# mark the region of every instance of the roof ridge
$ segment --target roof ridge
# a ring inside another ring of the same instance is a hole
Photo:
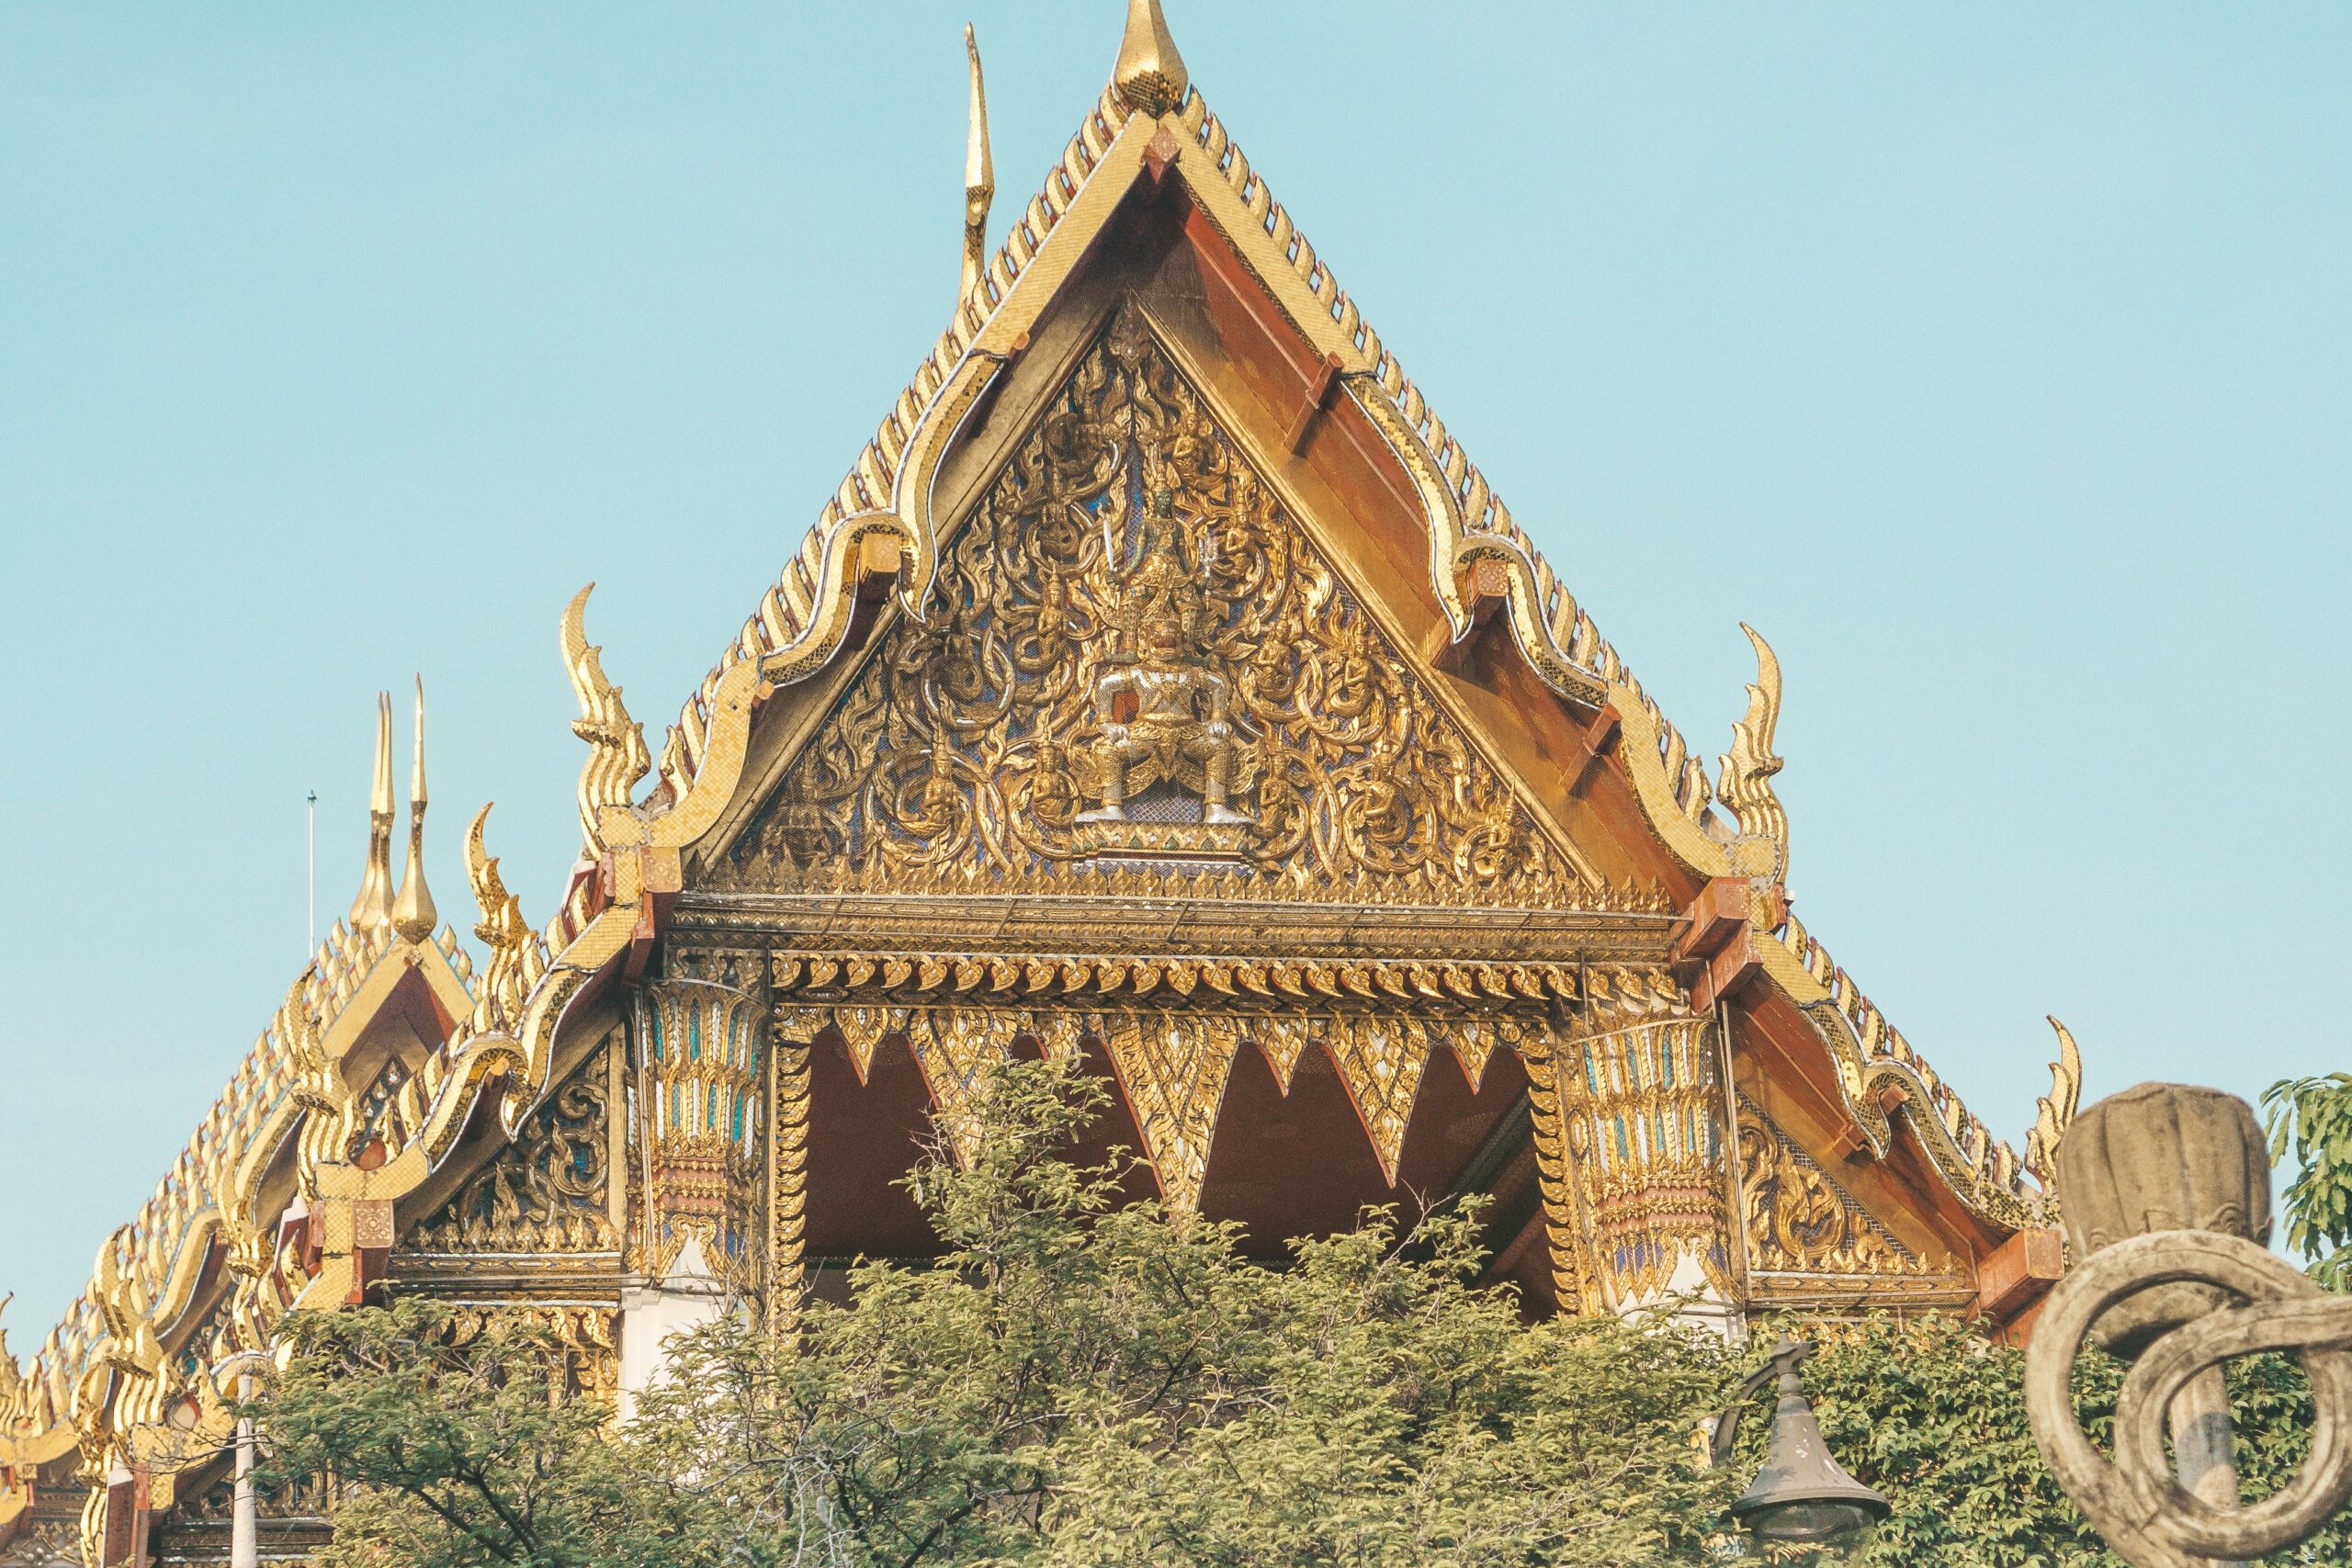
[[[849,470],[739,634],[684,704],[668,733],[657,766],[656,792],[679,799],[691,788],[705,753],[711,698],[725,672],[741,659],[775,653],[793,646],[815,619],[828,542],[842,520],[888,505],[900,458],[925,410],[950,382],[953,371],[1085,186],[1103,154],[1132,114],[1113,86],[1106,86],[978,279]]]
[[[1747,821],[1734,829],[1713,811],[1719,790],[1700,758],[1552,567],[1321,257],[1195,87],[1170,114],[1346,342],[1363,357],[1363,378],[1376,387],[1442,482],[1460,536],[1433,543],[1433,565],[1498,557],[1526,575],[1513,597],[1513,629],[1536,672],[1556,690],[1595,707],[1615,707],[1633,744],[1627,758],[1645,809],[1681,857],[1726,874],[1758,875],[1756,857],[1724,852],[1753,835]],[[842,520],[888,505],[899,457],[915,426],[1086,183],[1132,114],[1113,85],[1104,90],[950,322],[738,637],[684,704],[662,751],[658,789],[678,799],[692,786],[705,749],[710,700],[719,680],[736,661],[788,648],[813,622],[831,534]],[[2041,1201],[2021,1184],[2026,1164],[1968,1110],[1906,1043],[1891,1076],[1921,1115],[1922,1134],[1962,1196],[2015,1222],[2041,1212]],[[1841,968],[1836,970],[1839,1012],[1880,1020],[1878,1032],[1901,1040]],[[1769,733],[1778,706],[1777,680],[1753,740],[1770,773]],[[1816,943],[1799,928],[1796,974],[1814,976]],[[1743,761],[1725,757],[1724,779],[1749,783]],[[1785,863],[1784,847],[1766,875],[1776,881]],[[1722,791],[1736,818],[1740,808],[1729,786]]]
[[[288,1036],[289,1009],[301,1009],[300,1023],[314,1037],[334,1027],[368,976],[396,947],[410,947],[387,927],[376,931],[348,930],[338,918],[295,983],[288,998],[240,1058],[230,1078],[133,1218],[110,1235],[101,1252],[151,1308],[163,1303],[209,1213],[220,1208],[254,1139],[294,1092],[300,1069],[299,1043]],[[98,1296],[102,1265],[35,1352],[29,1380],[35,1400],[47,1399],[51,1416],[63,1418],[64,1404],[99,1339],[107,1333]],[[463,984],[470,982],[472,964],[446,924],[430,942]]]

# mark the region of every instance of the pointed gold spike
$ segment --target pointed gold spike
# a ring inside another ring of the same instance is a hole
[[[2076,1043],[2066,1027],[2053,1016],[2048,1018],[2059,1043],[2059,1061],[2051,1064],[2052,1085],[2051,1092],[2038,1100],[2036,1123],[2026,1137],[2025,1162],[2047,1188],[2054,1184],[2056,1150],[2075,1116],[2078,1106],[2082,1075],[2082,1059]]]
[[[1130,0],[1125,29],[1114,70],[1114,85],[1121,99],[1133,110],[1156,117],[1170,112],[1182,103],[1188,85],[1188,73],[1170,31],[1159,0]]]
[[[424,710],[421,674],[416,678],[413,767],[410,808],[410,830],[407,861],[400,890],[390,915],[395,931],[407,942],[420,943],[429,940],[437,922],[437,911],[426,883],[423,863],[423,834],[427,801],[424,748]],[[389,698],[385,711],[389,721]]]
[[[985,266],[986,225],[995,192],[982,68],[974,28],[968,23],[964,29],[968,59],[969,89],[964,244],[958,309],[969,299],[982,277]]]
[[[349,926],[356,934],[366,935],[379,932],[390,925],[393,891],[390,865],[390,845],[392,822],[391,753],[391,716],[389,693],[379,693],[370,812],[370,827],[366,866],[362,883],[348,914]]]
[[[1753,645],[1758,665],[1758,679],[1747,686],[1747,708],[1743,719],[1735,724],[1732,748],[1721,757],[1716,795],[1736,818],[1741,835],[1770,840],[1773,881],[1786,877],[1788,818],[1770,782],[1785,761],[1772,748],[1782,698],[1781,672],[1777,657],[1763,637],[1743,622],[1740,626]]]

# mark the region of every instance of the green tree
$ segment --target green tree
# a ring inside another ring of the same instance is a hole
[[[1830,1447],[1850,1472],[1888,1496],[1894,1510],[1870,1547],[1851,1556],[1858,1568],[2122,1568],[2064,1495],[2039,1456],[2024,1405],[2022,1349],[1990,1342],[1957,1318],[1932,1314],[1907,1321],[1892,1316],[1803,1325],[1798,1331],[1819,1347],[1805,1367],[1805,1382]],[[2231,1363],[2228,1373],[2243,1492],[2250,1499],[2269,1495],[2291,1479],[2308,1453],[2314,1416],[2307,1382],[2289,1359],[2260,1355]],[[2077,1414],[2095,1440],[2108,1441],[2124,1367],[2092,1348],[2077,1363],[2075,1383]],[[2266,1561],[2300,1564],[2352,1562],[2352,1521],[2339,1520],[2301,1549]]]
[[[386,1309],[290,1318],[294,1353],[287,1372],[259,1408],[272,1451],[264,1480],[326,1475],[335,1480],[337,1532],[329,1561],[343,1564],[459,1564],[718,1563],[717,1538],[698,1498],[676,1486],[673,1471],[637,1464],[628,1446],[611,1436],[607,1411],[566,1387],[563,1351],[538,1331],[496,1314],[479,1336],[468,1336],[449,1307],[407,1300]]]
[[[556,1399],[553,1348],[519,1327],[450,1345],[451,1314],[422,1303],[312,1318],[298,1326],[295,1367],[265,1412],[281,1471],[337,1474],[347,1492],[333,1555],[337,1563],[516,1563],[1070,1564],[1555,1564],[1624,1568],[1692,1562],[1720,1524],[1728,1478],[1693,1467],[1693,1433],[1730,1376],[1729,1354],[1713,1339],[1610,1322],[1525,1325],[1510,1293],[1479,1288],[1471,1217],[1370,1215],[1357,1232],[1298,1245],[1285,1268],[1243,1258],[1234,1228],[1118,1202],[1120,1168],[1078,1168],[1057,1156],[1101,1108],[1102,1090],[1057,1068],[1027,1065],[994,1082],[978,1155],[965,1169],[934,1150],[912,1182],[948,1250],[934,1268],[860,1264],[846,1305],[806,1303],[793,1344],[777,1344],[734,1316],[673,1341],[669,1370],[618,1432],[586,1401]]]
[[[1698,1425],[1758,1355],[1668,1325],[1565,1319],[1528,1325],[1510,1293],[1479,1287],[1472,1216],[1371,1214],[1356,1232],[1297,1244],[1282,1268],[1243,1258],[1232,1228],[1119,1201],[1120,1168],[1077,1168],[1060,1156],[1102,1106],[1102,1089],[1055,1066],[1011,1068],[989,1087],[978,1150],[967,1168],[934,1151],[910,1179],[948,1250],[933,1268],[859,1264],[845,1304],[807,1302],[789,1344],[729,1316],[673,1342],[668,1371],[618,1430],[594,1402],[567,1396],[558,1348],[525,1326],[495,1326],[458,1345],[458,1316],[419,1301],[299,1322],[293,1368],[264,1409],[280,1472],[337,1476],[345,1495],[330,1564],[484,1565],[1501,1565],[1653,1568],[1720,1560],[1724,1504],[1755,1467],[1768,1421],[1749,1422],[1740,1467],[1711,1472],[1695,1464]],[[1834,1450],[1896,1505],[1894,1519],[1860,1562],[1954,1568],[2107,1568],[2111,1562],[2040,1465],[2023,1414],[2019,1354],[1934,1317],[1811,1325],[1822,1347],[1806,1372]],[[2267,1491],[2299,1462],[2312,1417],[2297,1372],[2275,1360],[2234,1370],[2243,1461],[2253,1491]],[[2120,1372],[2093,1357],[2082,1371],[2081,1403],[2095,1433],[2111,1407]],[[2305,1562],[2352,1561],[2352,1540],[2335,1540]]]
[[[2341,1073],[2278,1082],[2262,1094],[2274,1165],[2291,1150],[2300,1171],[2284,1194],[2287,1243],[2312,1262],[2312,1273],[2331,1291],[2352,1290],[2352,1073]]]

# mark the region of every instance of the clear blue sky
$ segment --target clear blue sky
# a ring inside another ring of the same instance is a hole
[[[2346,773],[2352,490],[2352,8],[2323,6],[1251,5],[1169,0],[1193,78],[1636,671],[1708,757],[1723,747],[1750,669],[1740,618],[1771,637],[1788,671],[1782,746],[1800,913],[1978,1111],[2016,1138],[2045,1081],[2052,1010],[2082,1039],[2091,1096],[2160,1076],[2236,1089],[2346,1065],[2332,799]],[[175,1156],[304,959],[303,794],[318,791],[321,910],[346,905],[360,868],[373,693],[424,671],[432,699],[433,881],[446,913],[469,921],[458,835],[484,798],[510,884],[544,919],[575,847],[571,705],[554,645],[564,599],[597,579],[590,631],[656,735],[752,605],[944,321],[956,277],[963,127],[961,22],[977,21],[988,64],[1003,213],[1024,202],[1108,73],[1123,5],[925,1],[793,14],[777,6],[11,6],[0,12],[0,702],[7,745],[0,891],[17,930],[0,951],[0,1282],[28,1351]]]

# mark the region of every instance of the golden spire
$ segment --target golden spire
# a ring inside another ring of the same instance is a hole
[[[373,934],[391,925],[392,886],[390,864],[390,847],[392,818],[391,751],[391,716],[389,693],[379,693],[368,856],[362,883],[349,912],[348,924],[355,934]]]
[[[965,28],[969,74],[969,95],[964,246],[958,310],[969,298],[981,278],[985,264],[985,230],[995,190],[981,64],[973,27],[967,23]]]
[[[1130,0],[1125,34],[1114,66],[1113,81],[1120,98],[1134,111],[1157,116],[1170,112],[1182,101],[1188,84],[1188,73],[1170,31],[1159,0]]]
[[[416,678],[415,727],[410,807],[410,832],[407,860],[402,882],[391,912],[392,926],[403,939],[413,943],[428,941],[437,922],[437,911],[426,883],[423,864],[423,836],[427,800],[424,752],[424,711],[421,675]],[[389,807],[389,780],[387,776],[386,794]],[[389,697],[385,708],[389,723]]]

